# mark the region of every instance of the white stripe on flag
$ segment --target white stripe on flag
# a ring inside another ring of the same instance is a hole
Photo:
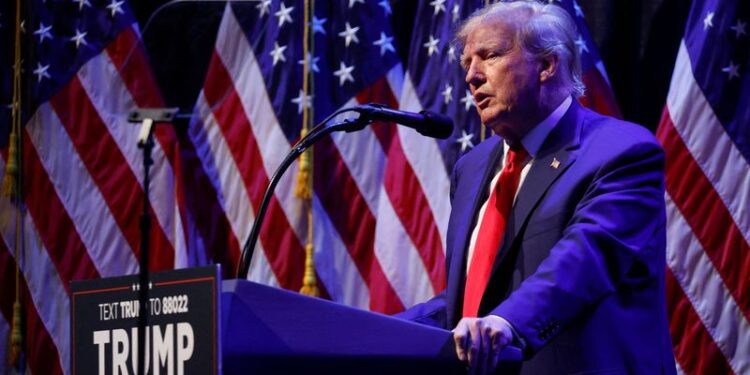
[[[339,151],[343,162],[346,166],[370,210],[374,217],[378,206],[378,202],[381,196],[380,186],[382,185],[386,157],[379,141],[370,126],[359,131],[350,133],[344,132],[332,133],[331,138]],[[358,105],[357,99],[351,99],[341,108]],[[343,114],[343,119],[352,115]]]
[[[376,136],[369,126],[360,131],[351,133],[340,132],[332,134],[332,138],[341,155],[343,160],[375,219],[375,238],[374,249],[376,258],[380,264],[389,282],[404,305],[409,305],[426,300],[434,295],[429,277],[419,253],[395,211],[383,185],[383,179],[386,156]],[[357,105],[356,101],[352,99],[343,106]]]
[[[710,259],[706,255],[701,245],[670,196],[666,194],[668,224],[667,231],[668,244],[667,249],[667,263],[703,323],[732,368],[738,374],[750,373],[750,326],[736,302],[730,294]]]
[[[48,102],[38,108],[26,127],[27,131],[42,164],[60,200],[71,219],[91,259],[102,277],[118,276],[137,272],[138,261],[114,218],[98,187],[92,179],[59,119]],[[63,159],[60,155],[67,155]]]
[[[398,132],[404,152],[408,161],[411,165],[431,208],[434,219],[441,237],[443,252],[445,252],[446,241],[445,237],[451,208],[449,199],[450,187],[450,178],[445,169],[442,154],[436,142],[429,138],[422,136],[410,129],[405,129],[400,127]],[[418,112],[423,109],[409,75],[407,72],[404,79],[400,106],[403,110]]]
[[[246,38],[230,6],[228,6],[218,34],[216,51],[230,75],[249,121],[258,146],[266,173],[269,179],[291,149],[289,142],[280,127],[264,85],[262,73],[253,51]],[[302,244],[306,243],[307,228],[304,220],[304,201],[294,196],[298,164],[296,160],[281,178],[275,194],[293,230]]]
[[[217,192],[219,201],[235,236],[238,240],[241,250],[248,236],[255,217],[253,206],[249,198],[236,163],[215,118],[201,90],[195,109],[198,116],[190,126],[189,134],[201,161],[203,168]],[[272,271],[264,252],[262,245],[259,240],[256,246],[254,257],[248,272],[248,279],[257,282],[278,287],[279,283]]]
[[[405,308],[426,300],[435,295],[430,278],[418,251],[403,227],[401,220],[396,213],[384,187],[380,191],[381,199],[378,207],[375,240],[375,254],[383,269],[386,276]]]
[[[243,239],[249,235],[250,225],[254,219],[254,210],[243,183],[239,170],[215,117],[211,111],[202,90],[197,101],[195,112],[201,117],[192,123],[189,134],[205,170],[218,194],[218,198],[236,238]]]
[[[676,130],[695,160],[711,183],[732,217],[746,241],[750,242],[750,193],[750,166],[737,149],[720,122],[693,76],[689,54],[683,40],[680,46],[667,100],[667,106]]]
[[[0,197],[0,227],[2,238],[11,253],[20,265],[23,276],[26,280],[33,304],[38,314],[57,350],[63,371],[70,372],[70,315],[69,298],[55,267],[50,258],[37,232],[30,214],[26,213],[23,218],[24,222],[25,252],[22,260],[17,259],[12,249],[16,249],[15,242],[15,209],[6,197]],[[0,168],[5,169],[4,163],[0,161]]]
[[[143,151],[137,147],[137,141],[140,125],[129,123],[127,119],[129,112],[138,107],[127,88],[114,64],[106,53],[100,53],[87,62],[78,72],[79,79],[90,100],[112,137],[119,147],[132,172],[138,180],[138,184],[143,188]],[[154,147],[152,153],[154,163],[151,167],[150,195],[160,199],[152,199],[151,204],[157,222],[168,239],[173,249],[176,249],[176,236],[183,236],[183,232],[177,232],[177,227],[182,227],[180,215],[174,216],[176,201],[176,177],[174,171],[169,163],[159,142],[154,142]]]
[[[248,280],[267,285],[279,288],[281,287],[277,278],[270,266],[263,247],[259,240],[256,244],[255,250],[251,264],[248,270]],[[244,241],[240,245],[240,252],[244,246]]]
[[[370,295],[368,287],[346,247],[317,196],[316,194],[313,198],[313,205],[314,217],[313,226],[315,262],[319,277],[333,301],[367,310],[370,305]]]

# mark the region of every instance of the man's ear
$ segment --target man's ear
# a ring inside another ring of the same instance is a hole
[[[549,54],[549,55],[542,57],[540,62],[539,75],[540,82],[545,82],[549,80],[556,75],[559,65],[559,57],[555,54]]]

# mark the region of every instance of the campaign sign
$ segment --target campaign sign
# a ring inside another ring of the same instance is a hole
[[[219,325],[220,265],[206,267],[174,270],[150,274],[148,310],[149,314],[146,336],[145,361],[148,374],[219,374],[221,369],[220,336]],[[71,318],[72,366],[73,374],[137,374],[139,365],[138,352],[138,335],[139,293],[138,275],[72,282]]]

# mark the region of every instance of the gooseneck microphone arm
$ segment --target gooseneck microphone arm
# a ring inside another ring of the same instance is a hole
[[[345,131],[349,132],[361,130],[373,121],[365,116],[354,119],[346,119],[341,122],[326,126],[324,125],[333,117],[341,113],[352,110],[350,107],[336,112],[323,121],[309,132],[306,136],[299,140],[287,155],[276,170],[270,180],[251,230],[250,235],[243,247],[237,273],[237,278],[246,279],[248,274],[250,265],[261,228],[267,209],[276,186],[285,172],[295,159],[322,137],[337,131]]]
[[[322,121],[295,144],[276,170],[270,180],[252,227],[249,237],[243,247],[237,270],[237,278],[246,279],[249,271],[255,248],[268,206],[276,186],[285,172],[295,159],[322,137],[337,131],[351,132],[360,130],[375,121],[380,120],[398,122],[414,129],[424,135],[437,138],[447,138],[452,132],[453,125],[451,120],[444,116],[424,111],[419,114],[394,110],[390,109],[378,104],[368,104],[341,109],[332,114]],[[340,122],[329,125],[326,124],[334,117],[345,112],[359,112],[359,117],[352,119],[346,119]]]

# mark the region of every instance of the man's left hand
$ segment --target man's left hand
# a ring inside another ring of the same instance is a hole
[[[481,318],[463,318],[453,331],[457,355],[460,360],[468,363],[470,373],[483,374],[492,373],[497,367],[502,350],[513,341],[513,331],[509,322],[500,316],[489,315]]]

